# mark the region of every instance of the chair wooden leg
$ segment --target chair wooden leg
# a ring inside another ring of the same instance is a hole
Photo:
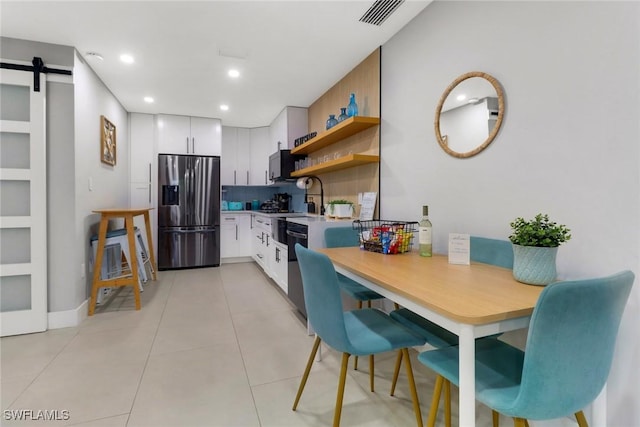
[[[445,406],[445,427],[451,427],[451,382],[445,379],[444,383],[445,393],[445,398],[444,402]]]
[[[320,337],[316,336],[308,361],[307,365],[300,383],[296,398],[293,405],[292,410],[295,411],[301,396],[310,372],[313,362],[321,341]]]
[[[583,411],[578,411],[580,412],[575,413],[575,416],[579,427],[588,427],[588,424],[584,415]]]
[[[397,382],[402,361],[402,352],[400,349],[397,354],[397,355],[392,382],[390,393],[391,396],[393,396],[395,391],[395,389]]]
[[[336,404],[334,415],[333,427],[339,427],[340,423],[341,413],[344,394],[344,391],[348,366],[348,359],[351,355],[347,353],[343,353],[342,360],[340,376],[337,393]]]
[[[493,427],[499,427],[499,414],[497,411],[493,410],[492,411],[492,417]]]
[[[371,308],[372,306],[372,301],[370,300],[369,299],[367,304],[368,308]]]
[[[371,392],[374,392],[374,355],[369,355],[369,370],[370,384],[370,388]]]
[[[521,418],[515,418],[514,416],[514,427],[525,427],[526,425],[526,420],[525,420]]]
[[[435,423],[437,415],[440,398],[442,392],[442,388],[444,381],[444,377],[437,375],[430,408],[427,423],[427,427],[435,427]]]
[[[528,419],[527,421],[525,418],[524,423],[525,423],[525,427],[529,427]]]
[[[418,427],[423,427],[422,424],[421,411],[418,397],[414,378],[410,358],[409,353],[407,348],[403,348],[402,351],[403,356],[406,360],[405,366],[406,366],[407,375],[409,382],[411,395],[415,414]]]

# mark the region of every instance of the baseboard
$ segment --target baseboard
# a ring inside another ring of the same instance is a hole
[[[88,315],[88,300],[85,300],[75,309],[63,311],[51,312],[48,313],[48,329],[57,329],[78,326]]]
[[[240,263],[252,262],[254,260],[250,257],[232,257],[230,258],[222,258],[221,260],[221,264],[225,264]]]

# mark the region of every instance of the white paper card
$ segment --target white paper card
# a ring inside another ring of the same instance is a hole
[[[450,264],[459,264],[470,265],[470,234],[449,233],[449,245],[448,258]]]
[[[371,220],[373,219],[376,203],[377,192],[366,192],[363,193],[360,213],[359,220]]]

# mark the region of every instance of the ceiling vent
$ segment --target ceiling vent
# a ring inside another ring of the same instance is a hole
[[[376,0],[373,4],[358,21],[378,26],[379,26],[405,1],[403,0]]]

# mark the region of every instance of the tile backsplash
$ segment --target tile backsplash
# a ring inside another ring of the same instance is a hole
[[[290,209],[296,212],[306,212],[306,206],[304,203],[304,191],[296,187],[295,182],[284,182],[277,185],[265,186],[222,186],[222,200],[229,202],[242,202],[244,204],[253,200],[258,200],[260,204],[266,200],[274,199],[274,193],[288,193],[292,195],[291,204]]]

